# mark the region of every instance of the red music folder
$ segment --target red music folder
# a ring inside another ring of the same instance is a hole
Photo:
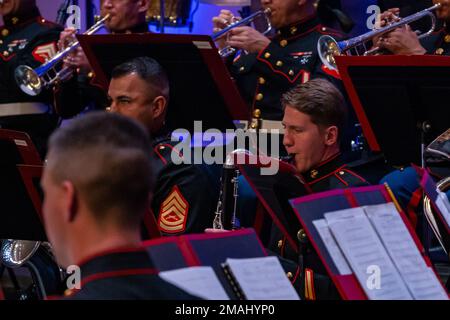
[[[373,186],[330,191],[311,195],[291,200],[290,202],[307,235],[314,249],[318,254],[330,277],[336,286],[342,298],[346,300],[365,300],[369,298],[357,278],[353,269],[349,269],[344,275],[335,263],[316,226],[318,220],[324,219],[328,213],[346,209],[390,203],[396,203],[396,200],[392,197],[389,189],[383,185],[378,186]],[[432,264],[425,254],[424,249],[405,214],[401,211],[400,207],[396,205],[397,210],[405,229],[410,235],[426,266],[432,269]],[[433,269],[434,276],[437,276]],[[442,283],[439,285],[443,288]]]
[[[150,256],[156,268],[160,271],[166,271],[190,267],[201,266],[208,266],[212,267],[228,295],[232,298],[236,294],[226,275],[223,271],[222,265],[229,258],[252,258],[265,257],[267,254],[258,237],[253,229],[243,229],[239,231],[204,234],[196,234],[167,237],[146,241],[143,244]]]

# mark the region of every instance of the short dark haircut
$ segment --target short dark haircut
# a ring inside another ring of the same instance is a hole
[[[316,78],[293,88],[282,96],[282,102],[283,110],[287,106],[291,107],[305,114],[309,115],[313,123],[323,128],[333,126],[337,126],[339,131],[339,136],[341,138],[346,124],[347,116],[346,104],[343,96],[341,93],[333,84],[326,80],[321,78]]]
[[[157,61],[152,58],[148,57],[138,57],[127,61],[115,67],[112,72],[112,78],[119,78],[133,73],[137,74],[140,78],[144,80],[157,91],[157,93],[163,96],[167,99],[169,99],[169,95],[170,87],[168,77],[166,72],[163,68]]]
[[[99,223],[103,221],[116,222],[121,225],[135,227],[140,223],[142,216],[149,204],[151,191],[154,183],[150,154],[150,141],[147,131],[138,123],[133,120],[120,115],[102,112],[93,112],[85,116],[75,119],[65,126],[57,130],[49,139],[49,151],[47,161],[50,177],[57,183],[64,181],[71,181],[74,185],[78,196],[83,198]]]

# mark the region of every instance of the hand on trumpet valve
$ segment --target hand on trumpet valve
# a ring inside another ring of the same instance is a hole
[[[244,50],[250,53],[255,53],[259,52],[267,47],[271,43],[270,39],[265,36],[254,28],[246,26],[241,27],[237,27],[233,29],[229,32],[229,36],[227,42],[231,47]]]
[[[220,31],[229,26],[237,20],[231,11],[227,10],[221,10],[219,16],[216,16],[212,18],[213,26],[213,33],[216,33]],[[222,37],[216,40],[216,43],[219,49],[222,49],[227,46],[227,39],[228,35],[227,34]]]
[[[386,49],[390,52],[397,55],[421,55],[426,53],[426,50],[422,46],[419,41],[417,33],[411,29],[409,25],[405,25],[389,33],[384,35],[378,39],[375,44],[378,47],[382,49]]]
[[[69,54],[63,59],[64,65],[63,67],[67,67],[82,73],[88,73],[91,69],[90,65],[81,47],[79,46]],[[63,50],[77,41],[76,36],[76,29],[71,28],[67,28],[60,34],[60,38],[58,42],[58,46],[59,50]]]
[[[391,8],[393,9],[389,9],[382,13],[377,21],[376,29],[379,29],[401,20],[399,16],[400,10],[399,8]]]

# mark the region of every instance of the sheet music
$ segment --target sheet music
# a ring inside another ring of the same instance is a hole
[[[335,265],[338,270],[340,275],[346,275],[353,274],[341,250],[332,235],[327,223],[325,219],[321,219],[313,221],[313,223],[318,232],[328,251]]]
[[[436,200],[436,205],[441,213],[444,219],[448,226],[450,226],[450,203],[445,193],[442,192],[438,190],[438,196]]]
[[[230,300],[213,269],[208,266],[202,266],[200,267],[195,267],[185,268],[168,271],[160,272],[159,275],[162,279],[174,285],[195,296],[208,300]]]
[[[412,297],[372,226],[362,207],[349,209],[324,214],[333,235],[362,287],[369,299],[378,300],[399,300],[412,299]]]
[[[226,262],[235,279],[239,284],[243,292],[248,300],[299,300],[299,297],[286,275],[277,257],[272,256],[268,257],[243,259],[227,259]]]
[[[363,208],[370,220],[401,276],[405,282],[410,292],[415,299],[443,299],[446,295],[444,290],[439,280],[426,264],[413,239],[396,208],[392,201],[391,203],[369,206]]]

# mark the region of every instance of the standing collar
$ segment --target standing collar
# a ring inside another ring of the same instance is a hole
[[[30,23],[34,21],[39,18],[40,18],[40,12],[38,8],[37,7],[33,7],[25,12],[17,14],[13,14],[9,15],[3,17],[5,27],[10,28],[16,28]]]
[[[320,25],[320,21],[317,15],[313,15],[313,16],[308,17],[297,22],[293,24],[278,29],[277,33],[277,37],[284,38],[292,38],[311,31],[318,27]]]
[[[304,181],[309,184],[313,183],[326,177],[340,168],[344,166],[344,163],[340,151],[334,155],[326,160],[325,160],[302,174]]]
[[[155,269],[148,254],[144,247],[131,247],[129,248],[119,248],[102,252],[87,258],[85,260],[78,264],[81,270],[81,278],[83,279],[90,278],[96,274],[100,274],[119,272],[126,270],[151,269]]]

